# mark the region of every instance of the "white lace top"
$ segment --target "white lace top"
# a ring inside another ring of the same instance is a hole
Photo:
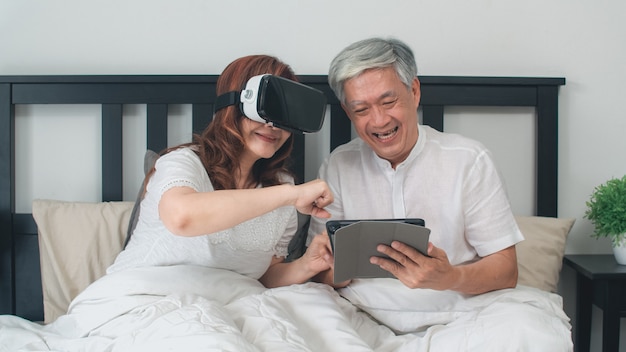
[[[194,237],[186,237],[174,235],[165,228],[158,215],[158,203],[163,193],[172,187],[183,186],[190,187],[199,192],[207,192],[215,190],[198,156],[191,149],[185,148],[168,153],[157,160],[155,172],[149,181],[146,194],[141,203],[140,215],[135,230],[127,247],[117,257],[114,264],[107,269],[108,273],[134,267],[189,264],[228,269],[257,279],[265,273],[274,255],[286,257],[289,243],[297,228],[297,214],[294,207],[282,207],[256,218],[249,220],[229,229],[215,233]]]

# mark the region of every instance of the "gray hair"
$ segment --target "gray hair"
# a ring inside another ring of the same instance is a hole
[[[370,38],[353,43],[341,51],[333,60],[330,65],[328,79],[331,88],[341,103],[344,103],[345,95],[343,86],[346,81],[359,75],[365,71],[371,69],[393,67],[401,81],[410,89],[413,80],[417,74],[417,68],[412,50],[403,42],[396,39]]]

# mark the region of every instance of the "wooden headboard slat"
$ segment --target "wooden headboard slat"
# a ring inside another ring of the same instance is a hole
[[[451,86],[434,86],[422,93],[422,100],[423,104],[432,105],[445,105],[450,106],[454,105],[461,106],[534,106],[536,103],[536,87],[524,86],[519,87],[513,86],[465,86],[453,85]]]
[[[168,117],[168,104],[147,104],[147,148],[158,153],[167,147]]]
[[[12,215],[13,226],[13,230],[15,234],[28,235],[37,235],[37,226],[31,214],[23,214],[17,213]]]
[[[536,214],[540,216],[553,217],[557,217],[558,173],[558,86],[540,86],[537,91],[537,117],[536,146],[537,154],[536,158],[537,162],[536,167],[537,187],[536,192],[537,197],[536,204]]]
[[[197,103],[192,105],[192,127],[194,133],[201,133],[208,124],[212,121],[213,111],[214,107],[213,104],[201,104]]]
[[[430,126],[440,131],[444,130],[444,105],[433,105],[427,104],[429,105],[421,105],[422,113],[422,123]]]
[[[331,132],[330,136],[331,140],[330,151],[334,150],[338,146],[347,142],[351,139],[351,123],[345,112],[339,104],[331,105]]]
[[[305,136],[302,134],[294,134],[294,140],[293,149],[291,155],[291,162],[290,169],[295,175],[295,183],[298,184],[304,182],[305,178],[305,153]]]
[[[158,83],[48,83],[36,83],[34,84],[14,84],[13,89],[13,102],[17,104],[99,104],[106,103],[113,104],[117,103],[130,104],[160,104],[164,103],[175,104],[198,103],[213,103],[215,96],[215,87],[209,83],[205,84]]]
[[[120,104],[102,104],[102,111],[102,200],[122,200],[123,196],[123,177],[122,164],[118,162],[123,158],[122,144],[123,136],[122,124],[123,106]]]
[[[3,82],[0,86],[0,143],[3,143],[0,147],[0,314],[15,312],[14,297],[15,293],[14,249],[14,236],[12,230],[12,215],[15,209],[14,188],[15,190],[14,179],[14,106],[11,100],[11,84]]]

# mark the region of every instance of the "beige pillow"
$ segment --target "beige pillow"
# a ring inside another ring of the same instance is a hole
[[[530,216],[526,217],[516,216],[517,223],[526,240],[516,244],[519,277],[518,284],[539,288],[550,292],[556,292],[565,248],[566,239],[576,219],[570,219]]]
[[[44,310],[44,323],[49,323],[66,312],[70,302],[92,282],[104,275],[106,268],[111,265],[122,248],[129,222],[129,218],[133,207],[134,202],[112,202],[92,203],[70,202],[51,200],[33,200],[32,214],[38,227]]]

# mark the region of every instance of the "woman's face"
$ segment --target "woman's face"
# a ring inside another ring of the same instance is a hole
[[[242,130],[245,143],[244,151],[240,161],[242,163],[249,163],[250,168],[253,163],[262,158],[270,158],[282,147],[286,140],[290,137],[291,133],[287,131],[274,127],[272,127],[268,124],[264,124],[244,117],[242,121]]]

